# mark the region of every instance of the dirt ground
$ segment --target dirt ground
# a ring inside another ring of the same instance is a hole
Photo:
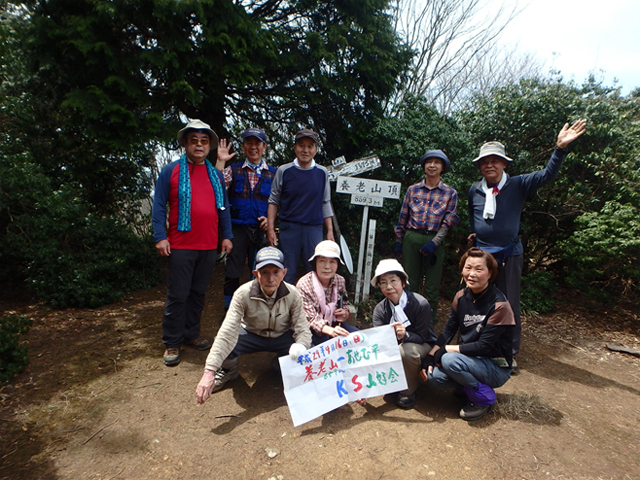
[[[240,358],[241,377],[199,407],[193,396],[207,353],[183,348],[181,365],[171,368],[163,366],[160,323],[165,293],[163,286],[134,293],[120,303],[96,309],[49,310],[42,305],[16,301],[0,305],[1,314],[25,314],[35,321],[28,338],[30,364],[25,372],[0,389],[0,479],[177,479],[188,478],[288,480],[322,479],[640,479],[640,358],[607,350],[605,343],[640,349],[640,320],[637,313],[596,311],[583,302],[578,306],[563,305],[554,314],[525,318],[523,349],[518,357],[519,371],[498,393],[498,405],[478,422],[468,423],[457,417],[461,404],[450,392],[422,386],[415,409],[403,411],[382,397],[370,399],[368,407],[350,404],[294,429],[279,379],[270,367],[271,355],[257,354]],[[203,333],[212,338],[223,317],[220,270],[215,272],[203,318]]]

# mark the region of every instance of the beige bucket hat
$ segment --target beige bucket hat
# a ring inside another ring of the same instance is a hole
[[[196,119],[191,121],[177,133],[177,138],[180,145],[184,145],[184,138],[187,133],[191,130],[201,131],[203,133],[207,133],[211,140],[211,149],[217,149],[218,143],[218,137],[215,132],[211,129],[210,125],[207,124],[198,119]]]
[[[476,163],[478,161],[483,158],[491,155],[495,155],[500,157],[504,159],[508,162],[512,162],[514,160],[506,156],[505,151],[505,146],[499,142],[494,141],[483,144],[480,150],[479,156],[472,161],[472,163]]]

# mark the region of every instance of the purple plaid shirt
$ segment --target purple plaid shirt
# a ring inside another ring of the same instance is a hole
[[[450,229],[460,221],[456,213],[458,198],[456,190],[441,182],[434,188],[429,190],[423,179],[422,181],[409,187],[403,201],[397,226],[395,227],[396,241],[402,242],[406,229],[436,232],[443,224]]]

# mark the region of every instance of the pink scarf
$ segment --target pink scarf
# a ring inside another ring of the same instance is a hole
[[[331,292],[331,302],[327,305],[325,291],[320,282],[315,272],[312,272],[312,278],[314,289],[318,302],[320,308],[320,312],[325,319],[329,320],[333,323],[334,319],[333,317],[337,304],[338,297],[337,286],[337,282],[334,281]]]

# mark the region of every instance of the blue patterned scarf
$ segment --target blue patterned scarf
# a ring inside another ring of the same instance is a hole
[[[180,159],[180,166],[178,192],[178,231],[186,232],[191,230],[191,187],[189,170],[189,166],[185,153]],[[224,210],[224,195],[221,183],[215,169],[209,161],[205,158],[205,163],[211,184],[214,191],[217,209]]]

